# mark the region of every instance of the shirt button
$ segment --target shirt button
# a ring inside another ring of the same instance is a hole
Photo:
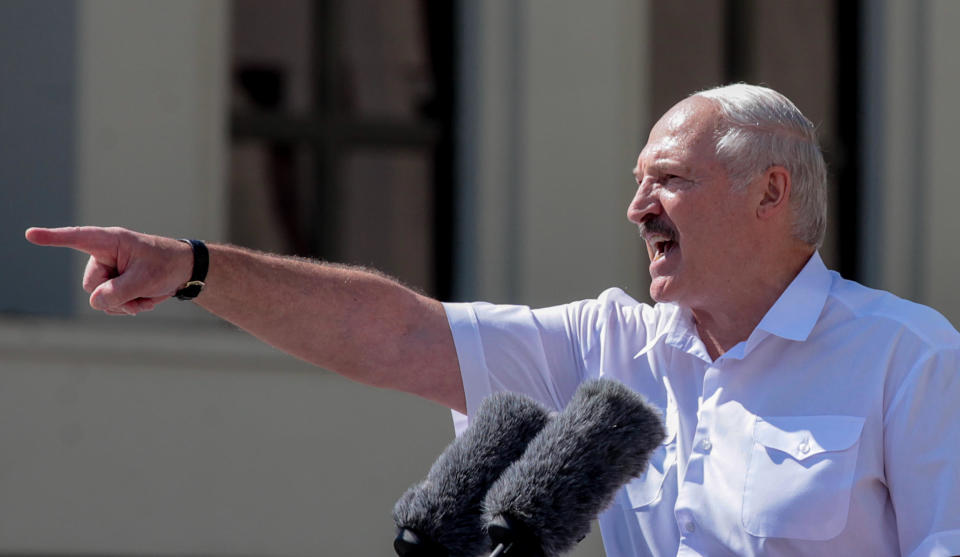
[[[809,452],[810,448],[808,441],[802,441],[798,447],[799,451],[803,454],[807,454]]]
[[[709,452],[712,448],[712,443],[709,438],[705,438],[701,443],[701,447],[704,452]]]

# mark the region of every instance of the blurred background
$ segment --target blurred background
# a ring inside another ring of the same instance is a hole
[[[190,237],[376,267],[438,298],[546,305],[592,296],[614,284],[646,300],[646,254],[624,212],[635,188],[630,172],[651,124],[671,105],[695,90],[737,81],[766,84],[786,94],[817,124],[830,169],[831,219],[823,256],[842,275],[929,305],[960,324],[959,188],[956,130],[960,130],[960,3],[953,0],[164,0],[0,0],[0,260],[9,265],[0,282],[0,555],[185,555],[268,556],[392,554],[391,506],[406,487],[419,480],[453,435],[448,411],[412,397],[355,385],[278,353],[185,303],[172,302],[136,319],[97,316],[79,286],[84,258],[63,250],[35,248],[21,239],[26,226],[117,225],[177,237]],[[581,543],[576,556],[603,556],[598,534]]]

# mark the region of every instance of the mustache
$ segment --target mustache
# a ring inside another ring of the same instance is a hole
[[[641,223],[639,226],[639,232],[641,237],[645,238],[650,234],[658,234],[666,236],[673,240],[676,238],[676,232],[674,228],[668,224],[660,217],[655,217]]]

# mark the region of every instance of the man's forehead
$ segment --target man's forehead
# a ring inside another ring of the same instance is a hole
[[[641,152],[641,156],[651,161],[658,160],[675,156],[678,152],[684,148],[685,141],[685,135],[681,134],[651,134]]]
[[[703,144],[690,134],[674,134],[651,137],[638,156],[637,163],[633,170],[634,174],[640,174],[644,172],[652,172],[675,173],[679,171],[690,172],[695,164],[703,164],[705,156],[712,160],[712,141],[708,144]]]
[[[633,170],[634,175],[638,175],[644,172],[653,172],[674,173],[678,171],[688,172],[692,169],[684,157],[678,155],[677,150],[665,145],[652,145],[648,143],[641,152],[636,165]]]
[[[671,137],[676,138],[689,137],[704,134],[712,134],[717,128],[719,121],[719,106],[712,100],[697,96],[693,96],[683,100],[672,107],[658,120],[651,130],[650,139]]]
[[[698,97],[692,97],[680,102],[665,113],[654,127],[662,127],[667,130],[675,132],[680,132],[691,128],[691,120],[698,119],[707,113],[711,114],[715,111],[715,107],[710,104],[702,102],[697,102]]]
[[[719,116],[717,107],[711,100],[699,97],[689,97],[672,108],[652,127],[647,143],[639,154],[637,172],[641,167],[681,165],[692,155],[706,155],[712,152]]]

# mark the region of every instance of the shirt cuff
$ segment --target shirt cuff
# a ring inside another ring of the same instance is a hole
[[[482,345],[477,317],[472,305],[468,303],[443,303],[454,341],[462,378],[467,407],[467,415],[473,415],[484,399],[493,393]],[[459,412],[454,412],[454,424],[458,434],[467,426]]]

